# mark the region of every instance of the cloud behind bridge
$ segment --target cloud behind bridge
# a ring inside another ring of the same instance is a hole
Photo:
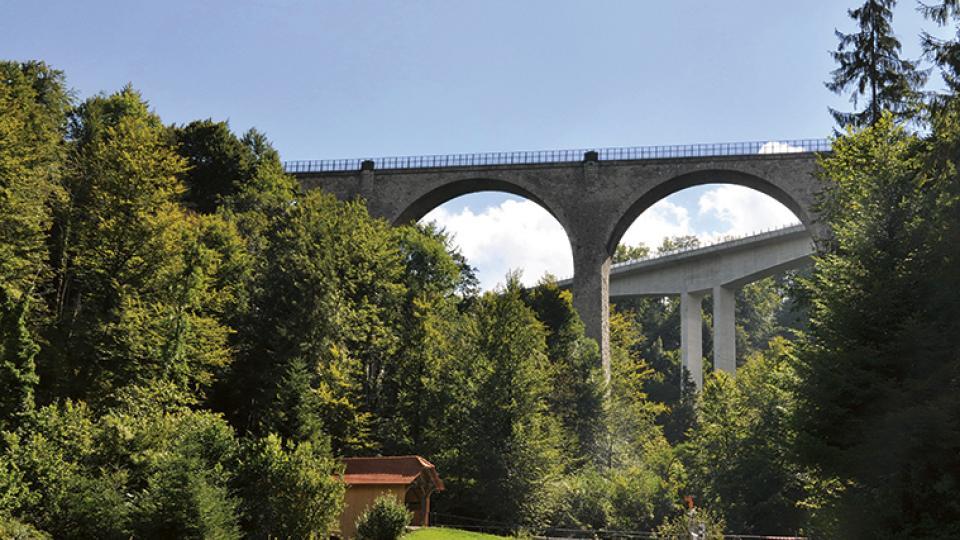
[[[523,283],[533,285],[547,272],[563,278],[573,274],[571,249],[565,233],[559,223],[544,209],[534,202],[510,195],[475,194],[456,199],[431,211],[421,221],[436,222],[453,236],[454,243],[477,270],[483,289],[493,289],[511,269],[521,270]],[[630,245],[643,244],[655,248],[667,237],[694,235],[706,243],[727,236],[740,236],[797,222],[797,218],[785,207],[771,198],[751,189],[733,185],[709,185],[688,189],[661,200],[641,215],[626,232],[621,242]]]

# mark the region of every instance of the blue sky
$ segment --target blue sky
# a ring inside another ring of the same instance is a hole
[[[0,57],[14,60],[42,59],[65,72],[80,97],[134,83],[166,122],[184,123],[199,118],[227,119],[238,132],[254,126],[268,134],[285,159],[305,159],[827,137],[833,126],[826,107],[848,108],[847,99],[830,94],[821,84],[834,66],[827,52],[835,48],[834,27],[848,32],[854,27],[844,12],[857,3],[832,0],[631,1],[318,1],[280,0],[236,1],[121,1],[0,0]],[[687,211],[689,232],[707,237],[757,223],[731,224],[741,194],[727,190],[703,199],[714,187],[706,187],[671,197],[660,210],[680,225],[677,208]],[[522,258],[523,246],[553,234],[534,227],[518,237],[520,249],[471,248],[487,287],[511,267],[523,268],[530,281],[546,269],[563,275],[565,262],[542,268]],[[453,222],[481,228],[486,222],[470,218],[501,210],[512,199],[481,194],[446,205],[444,220],[462,243],[484,231],[453,231]],[[917,35],[924,24],[911,1],[900,1],[894,23],[908,57],[918,56]],[[497,220],[528,219],[536,209],[512,207],[525,201],[513,201]],[[653,225],[630,238],[652,242]],[[561,241],[552,256],[560,262],[570,249]],[[782,219],[774,208],[766,220]]]

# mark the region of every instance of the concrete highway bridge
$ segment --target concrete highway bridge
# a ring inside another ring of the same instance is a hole
[[[809,264],[815,251],[813,238],[802,224],[700,247],[676,251],[655,257],[615,264],[611,268],[609,276],[609,296],[613,298],[681,296],[681,361],[699,390],[703,384],[702,317],[701,302],[706,295],[713,295],[713,367],[732,374],[736,373],[735,293],[737,289],[752,282]],[[558,282],[563,287],[572,286],[573,279]]]
[[[502,191],[530,199],[549,211],[565,230],[570,242],[574,265],[573,290],[575,306],[584,322],[588,335],[599,341],[604,372],[609,377],[609,310],[611,257],[625,231],[642,212],[664,197],[682,189],[708,183],[730,183],[752,188],[774,198],[792,211],[815,239],[820,233],[814,204],[821,185],[815,175],[818,153],[830,152],[829,140],[807,139],[801,140],[522,152],[488,153],[288,162],[283,165],[306,189],[321,188],[342,199],[363,198],[371,214],[397,224],[417,221],[432,209],[457,196],[484,191]]]

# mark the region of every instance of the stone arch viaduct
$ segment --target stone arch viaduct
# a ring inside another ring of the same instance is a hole
[[[661,199],[684,188],[709,183],[726,183],[747,186],[770,196],[788,207],[815,237],[818,229],[815,202],[820,186],[815,174],[817,153],[830,151],[826,140],[801,140],[742,143],[530,152],[492,153],[387,158],[286,162],[285,169],[296,176],[305,189],[321,188],[342,199],[363,198],[372,214],[395,224],[414,222],[439,205],[458,196],[481,191],[502,191],[530,199],[549,211],[565,229],[571,245],[574,267],[573,288],[574,304],[584,322],[588,335],[599,342],[604,372],[609,375],[609,277],[611,257],[625,231],[642,212]]]

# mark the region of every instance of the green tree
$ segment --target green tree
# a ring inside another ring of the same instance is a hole
[[[909,119],[915,112],[919,91],[926,79],[926,73],[918,69],[913,62],[900,58],[901,44],[893,33],[891,23],[896,0],[867,0],[859,7],[848,11],[849,16],[857,22],[860,31],[849,34],[835,31],[839,42],[837,50],[831,54],[838,66],[831,74],[831,79],[824,84],[830,90],[840,95],[853,87],[850,99],[856,109],[859,100],[864,97],[866,101],[862,111],[849,113],[829,109],[839,126],[861,127],[874,124],[880,120],[883,111],[890,111],[899,119]]]
[[[525,301],[545,328],[550,388],[547,398],[551,415],[559,420],[564,432],[563,438],[566,455],[572,457],[571,466],[577,468],[592,460],[600,450],[603,427],[597,420],[603,415],[605,389],[600,367],[599,351],[596,343],[585,336],[583,323],[573,306],[571,291],[560,289],[555,280],[549,277],[542,280],[537,286],[525,291],[523,295]]]
[[[657,249],[657,255],[660,256],[674,251],[692,249],[700,247],[700,241],[698,237],[691,235],[681,235],[683,236],[665,237],[660,245]]]
[[[342,202],[320,191],[311,191],[272,218],[264,234],[262,269],[258,270],[252,290],[250,315],[238,329],[238,358],[233,367],[224,408],[239,427],[261,435],[272,433],[297,440],[311,439],[317,435],[292,419],[318,416],[337,454],[362,452],[373,447],[372,424],[381,389],[384,366],[396,351],[398,307],[404,294],[401,259],[387,223],[370,218],[362,202]],[[315,407],[311,413],[291,411],[284,404]],[[286,389],[299,391],[299,397],[286,394]]]
[[[227,244],[239,245],[239,237],[216,217],[197,217],[184,212],[177,202],[184,188],[177,178],[185,165],[169,143],[165,128],[136,91],[128,87],[116,94],[88,99],[75,113],[71,127],[72,145],[67,183],[70,200],[58,217],[54,248],[56,294],[52,299],[54,319],[45,336],[50,343],[37,360],[50,396],[71,396],[105,403],[117,388],[159,379],[177,380],[187,397],[195,389],[208,387],[215,373],[231,361],[226,342],[229,331],[215,316],[231,293],[221,267],[232,270],[238,263],[229,256],[241,256],[237,249],[219,252]]]
[[[444,417],[453,397],[449,372],[455,357],[460,352],[458,334],[464,321],[459,305],[465,300],[458,295],[467,276],[461,263],[450,250],[448,236],[430,226],[411,226],[393,229],[404,267],[402,278],[406,293],[401,304],[402,315],[397,322],[398,346],[390,361],[385,363],[377,411],[377,438],[382,451],[388,455],[418,454],[431,455],[449,446],[444,433],[436,428],[444,424]]]
[[[187,168],[182,174],[182,181],[187,187],[185,198],[187,205],[204,213],[211,213],[228,198],[232,196],[243,186],[249,183],[255,171],[253,151],[231,132],[227,122],[215,122],[208,119],[195,121],[181,127],[176,127],[172,130],[178,153],[187,161]]]
[[[612,260],[615,263],[627,262],[628,261],[644,259],[650,256],[650,249],[641,243],[635,246],[630,246],[623,244],[618,244]]]
[[[35,388],[39,381],[35,369],[34,358],[39,349],[26,325],[26,316],[28,299],[25,295],[19,302],[15,302],[4,287],[0,287],[0,388],[5,388],[0,398],[0,430],[15,427],[19,418],[24,414],[33,410]]]
[[[15,297],[33,290],[48,273],[46,239],[52,220],[52,208],[62,194],[59,178],[63,164],[63,139],[66,127],[67,113],[71,104],[62,73],[39,62],[22,63],[2,61],[0,65],[0,286],[8,288]]]
[[[953,39],[941,39],[925,31],[921,35],[921,44],[923,48],[925,57],[933,61],[937,66],[949,92],[936,100],[941,102],[960,91],[960,29],[956,30]],[[955,22],[960,14],[960,4],[955,0],[943,0],[932,4],[920,3],[918,8],[926,17],[942,27],[953,21]]]
[[[342,509],[345,486],[339,479],[340,465],[333,460],[328,447],[321,443],[305,442],[295,443],[285,442],[275,435],[269,435],[246,446],[236,482],[243,497],[243,512],[246,530],[253,538],[326,538],[335,525]]]
[[[852,538],[945,537],[960,535],[960,506],[958,502],[960,430],[957,378],[958,292],[960,269],[955,253],[960,234],[960,182],[955,164],[960,138],[960,118],[954,104],[935,117],[930,137],[925,142],[907,134],[887,115],[872,128],[837,139],[832,155],[821,161],[827,188],[822,213],[833,234],[833,245],[817,259],[812,277],[806,283],[812,299],[810,331],[813,339],[802,354],[798,417],[800,453],[807,463],[822,470],[823,477],[847,488],[845,492],[828,502],[837,521],[833,535]]]
[[[696,424],[681,450],[691,481],[692,494],[705,505],[721,512],[731,529],[748,534],[760,534],[764,531],[799,533],[807,517],[798,503],[806,497],[805,477],[809,473],[797,465],[793,455],[795,436],[792,422],[795,405],[795,389],[798,382],[792,345],[781,337],[771,341],[769,351],[753,353],[734,379],[724,372],[715,372],[707,382],[699,399]]]
[[[456,446],[449,460],[442,462],[448,490],[455,499],[447,507],[450,513],[519,526],[537,527],[542,526],[547,514],[547,494],[543,487],[558,475],[562,467],[557,422],[548,415],[549,380],[545,375],[547,364],[545,334],[543,327],[523,301],[520,284],[515,276],[509,276],[504,290],[485,293],[475,307],[475,325],[469,329],[473,348],[462,353],[461,383],[469,388],[467,411],[450,432],[458,434]]]

